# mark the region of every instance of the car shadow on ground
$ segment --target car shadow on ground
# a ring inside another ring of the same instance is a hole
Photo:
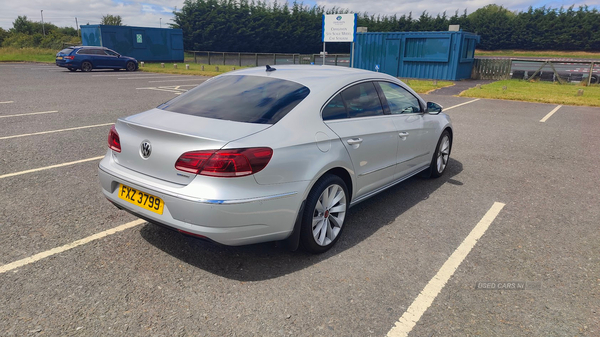
[[[441,186],[446,183],[462,186],[460,181],[451,179],[463,170],[462,164],[451,158],[445,173],[441,178],[429,179],[417,176],[407,180],[355,206],[348,211],[344,232],[334,247],[324,254],[314,255],[300,250],[293,252],[289,251],[280,244],[274,242],[237,247],[230,247],[187,236],[160,226],[148,223],[141,228],[140,232],[143,239],[168,254],[186,263],[214,274],[227,278],[242,281],[257,281],[275,278],[292,273],[327,259],[353,247],[368,238],[383,227],[395,221],[398,217],[421,201],[426,199]]]

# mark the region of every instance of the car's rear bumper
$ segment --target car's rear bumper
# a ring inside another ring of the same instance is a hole
[[[195,189],[192,181],[189,185],[176,188],[166,185],[159,188],[154,178],[141,179],[139,173],[121,167],[113,161],[111,150],[99,165],[99,177],[104,195],[113,203],[119,207],[145,219],[196,235],[200,235],[219,243],[233,246],[286,239],[291,234],[307,183],[296,183],[268,186],[256,184],[256,197],[239,199],[232,195],[227,198],[207,198],[186,193]],[[164,203],[163,214],[157,214],[125,201],[118,197],[120,183],[141,191],[160,197]],[[235,178],[221,178],[225,182],[234,183]]]
[[[80,64],[70,61],[62,61],[56,60],[55,62],[57,66],[61,67],[70,68],[79,68],[80,66]]]

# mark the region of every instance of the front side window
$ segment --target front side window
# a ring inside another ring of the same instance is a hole
[[[421,112],[421,108],[418,99],[405,89],[398,85],[393,83],[387,82],[378,82],[381,88],[387,101],[391,114],[396,114],[417,113]]]
[[[311,92],[308,88],[298,83],[280,79],[258,76],[228,75],[209,80],[185,94],[159,106],[158,109],[202,117],[250,123],[267,124],[275,124],[302,101]]]
[[[104,50],[104,52],[108,55],[112,56],[116,56],[119,55],[115,52],[111,50]]]
[[[373,83],[371,82],[364,82],[350,87],[342,91],[341,95],[346,105],[349,118],[364,117],[382,115],[384,114],[380,99]]]

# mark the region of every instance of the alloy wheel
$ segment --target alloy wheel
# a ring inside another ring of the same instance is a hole
[[[449,157],[450,149],[450,142],[449,138],[446,134],[441,141],[437,156],[437,169],[438,173],[442,173],[445,169],[447,165]]]
[[[346,199],[346,195],[343,188],[335,183],[326,188],[321,194],[316,204],[313,212],[312,227],[312,232],[315,242],[320,246],[326,246],[333,242],[340,232],[343,224],[347,208]]]

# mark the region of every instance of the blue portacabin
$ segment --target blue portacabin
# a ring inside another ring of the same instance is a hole
[[[476,45],[480,40],[480,36],[472,33],[461,31],[445,31],[441,32],[379,32],[357,33],[355,51],[355,68],[371,70],[374,64],[381,66],[378,71],[386,73],[395,77],[449,80],[460,80],[470,78],[474,60],[474,53]]]
[[[82,43],[85,46],[99,46],[111,49],[123,55],[131,56],[139,61],[154,62],[183,62],[184,58],[183,34],[181,29],[159,28],[103,25],[81,25]]]

